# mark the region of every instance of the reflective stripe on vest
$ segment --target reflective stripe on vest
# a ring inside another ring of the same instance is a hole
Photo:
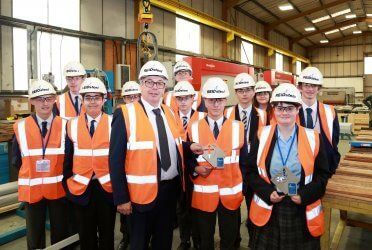
[[[266,112],[258,108],[256,108],[256,110],[259,116],[261,126],[266,126]]]
[[[59,97],[59,110],[60,116],[66,118],[66,119],[70,119],[72,117],[66,117],[66,103],[65,96],[66,96],[65,94],[61,94]]]
[[[165,104],[170,107],[171,105],[171,101],[173,96],[173,92],[169,91],[166,95],[165,100]]]
[[[332,145],[333,133],[333,121],[335,117],[334,114],[333,107],[329,105],[325,104],[319,102],[319,108],[320,114],[319,114],[322,118],[321,125],[326,132],[326,135],[331,145]],[[322,110],[324,110],[324,115],[322,114]],[[326,123],[326,126],[324,126],[325,124],[323,124],[324,122]],[[325,117],[325,121],[323,121],[323,120]]]
[[[156,175],[140,176],[130,175],[126,175],[127,181],[129,183],[140,184],[153,183],[157,183],[157,177]]]
[[[20,149],[22,157],[33,156],[39,156],[43,155],[42,148],[36,149],[29,149],[26,135],[25,120],[21,120],[18,124],[18,131],[20,139]],[[64,119],[62,119],[61,136],[61,143],[59,148],[46,148],[45,153],[45,155],[60,155],[65,153],[65,145],[66,129],[66,125],[67,121]]]
[[[57,176],[44,177],[28,179],[29,178],[19,178],[18,181],[18,185],[29,186],[33,186],[45,184],[54,184],[62,181],[63,177],[63,175],[59,175]]]
[[[271,205],[269,205],[263,200],[258,196],[255,194],[254,193],[253,199],[257,205],[267,210],[272,210],[273,206]]]
[[[234,105],[233,107],[229,107],[226,111],[226,118],[230,119],[228,118],[230,118],[232,113],[234,110]]]

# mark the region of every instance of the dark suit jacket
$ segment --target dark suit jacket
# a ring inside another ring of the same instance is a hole
[[[324,147],[327,153],[330,171],[334,174],[337,168],[340,161],[341,156],[338,150],[338,147],[340,130],[337,113],[335,110],[336,114],[335,118],[333,122],[333,126],[332,145],[327,138],[323,128],[321,125],[321,117],[318,115],[318,117],[320,125],[320,134],[322,138],[324,145]],[[301,126],[306,126],[305,121],[303,108],[300,108],[299,114],[300,122]],[[318,107],[317,114],[320,114],[319,113],[319,104]]]

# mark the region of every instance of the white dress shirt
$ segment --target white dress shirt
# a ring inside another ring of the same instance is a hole
[[[210,129],[211,129],[211,130],[213,134],[214,124],[216,121],[217,123],[217,125],[220,132],[223,124],[224,116],[220,116],[222,117],[217,120],[214,120],[208,116],[207,117],[208,121]]]
[[[95,118],[93,118],[87,114],[86,115],[87,119],[87,123],[88,129],[89,130],[92,119],[93,120],[97,121],[94,124],[95,129],[96,131],[99,122],[102,116],[102,113],[100,113],[99,116],[98,116]]]
[[[40,129],[41,131],[42,129],[42,122],[46,121],[47,123],[47,129],[49,130],[51,126],[51,124],[53,120],[53,113],[45,120],[41,118],[36,114],[37,122]]]
[[[177,164],[177,152],[176,143],[173,136],[171,131],[164,113],[159,102],[158,106],[155,107],[150,104],[142,98],[141,99],[141,100],[145,108],[146,113],[152,126],[153,130],[156,140],[156,144],[159,156],[160,157],[161,157],[159,144],[158,133],[156,122],[156,116],[154,112],[151,110],[158,108],[161,110],[161,114],[163,119],[167,135],[168,144],[171,162],[171,165],[167,171],[162,170],[161,168],[161,180],[170,180],[177,176],[178,175]]]
[[[191,117],[191,108],[188,113],[186,115],[184,114],[180,111],[179,110],[179,115],[182,121],[183,121],[183,117],[187,116],[185,117],[187,117],[187,121],[188,123]]]
[[[312,106],[307,106],[303,101],[302,105],[304,116],[305,123],[305,127],[306,127],[307,121],[307,113],[306,109],[309,108],[313,109],[312,110],[311,117],[312,115],[313,124],[315,123],[314,131],[315,129],[319,134],[320,132],[320,127],[319,118],[317,110],[318,110],[318,106],[317,99]]]

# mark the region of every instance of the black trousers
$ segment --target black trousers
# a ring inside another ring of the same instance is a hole
[[[196,209],[193,209],[193,218],[197,224],[199,228],[201,242],[200,247],[203,250],[214,250],[214,239],[216,220],[217,215],[218,217],[220,239],[220,250],[228,250],[235,249],[234,245],[238,234],[239,214],[240,208],[233,210],[229,210],[224,207],[220,202],[216,211],[214,212],[207,212]]]
[[[123,240],[125,241],[129,241],[130,235],[129,217],[129,216],[121,214],[120,215],[120,231],[123,235]]]
[[[136,208],[134,206],[130,218],[130,250],[139,250],[148,249],[151,238],[151,244],[152,250],[169,250],[172,248],[173,230],[173,224],[176,214],[176,208],[177,198],[179,191],[179,177],[174,178],[174,179],[166,181],[161,181],[159,185],[158,195],[156,199],[154,207],[148,211],[140,211]]]
[[[74,204],[79,236],[80,238],[80,249],[85,250],[105,249],[104,250],[114,249],[114,229],[115,225],[116,209],[113,204],[108,202],[97,180],[92,180],[90,200],[89,200],[88,204],[83,206],[78,204]],[[98,233],[98,239],[97,236],[97,231]]]
[[[28,203],[25,204],[26,221],[27,235],[27,249],[40,249],[46,247],[45,232],[46,213],[48,208],[50,222],[51,240],[51,244],[56,243],[68,237],[68,221],[64,218],[69,218],[67,201],[64,197],[56,200],[51,200],[43,199],[40,201],[32,204]]]
[[[198,231],[198,226],[193,223],[191,211],[191,196],[188,196],[185,192],[181,192],[177,203],[177,216],[179,228],[181,242],[184,243],[190,242],[190,238],[191,236],[194,244],[195,245],[200,245],[200,237]]]

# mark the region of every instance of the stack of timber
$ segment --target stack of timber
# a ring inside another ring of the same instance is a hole
[[[372,143],[372,129],[368,130],[360,130],[357,137],[356,136],[356,140],[361,141],[371,141]]]
[[[0,122],[0,142],[4,142],[8,141],[12,139],[14,133],[13,128],[14,121],[10,121],[2,120]]]
[[[18,208],[20,203],[18,201],[18,185],[16,180],[15,182],[11,182],[4,184],[0,185],[0,214],[6,212],[17,209]]]

